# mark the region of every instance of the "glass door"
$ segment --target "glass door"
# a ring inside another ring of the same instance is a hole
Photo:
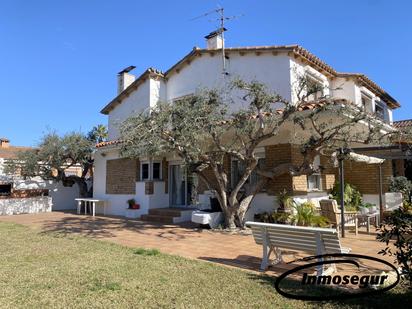
[[[193,173],[189,173],[186,168],[182,165],[176,164],[170,164],[169,167],[169,198],[170,206],[179,206],[196,205],[197,203],[198,191],[198,180],[197,176]]]
[[[181,206],[186,205],[185,192],[186,192],[185,175],[185,171],[182,165],[170,165],[169,177],[170,181],[169,186],[170,184],[170,193],[169,197],[171,206]]]

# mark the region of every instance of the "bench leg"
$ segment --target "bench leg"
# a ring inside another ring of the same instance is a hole
[[[264,271],[268,268],[269,260],[269,256],[272,250],[271,248],[267,248],[269,247],[265,244],[263,244],[263,253],[262,262],[260,267],[260,271]]]

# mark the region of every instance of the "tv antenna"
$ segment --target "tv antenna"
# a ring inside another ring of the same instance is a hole
[[[229,74],[226,69],[226,65],[225,44],[224,33],[227,29],[225,27],[225,22],[239,18],[243,16],[243,14],[235,16],[232,16],[226,17],[224,13],[224,8],[219,6],[218,7],[218,8],[205,13],[194,18],[190,19],[190,21],[196,20],[213,14],[217,14],[218,15],[218,19],[208,20],[211,21],[219,21],[219,28],[215,31],[211,33],[213,33],[221,36],[222,40],[221,54],[222,58],[222,73],[224,76],[229,75]]]

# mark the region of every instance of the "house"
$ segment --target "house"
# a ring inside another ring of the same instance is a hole
[[[30,147],[16,146],[11,145],[9,138],[0,138],[0,214],[30,213],[55,210],[72,209],[76,209],[74,198],[78,197],[78,190],[76,186],[70,187],[65,187],[59,183],[51,180],[44,180],[39,177],[35,177],[24,179],[17,174],[13,175],[6,174],[5,170],[5,166],[8,160],[17,159],[20,152],[34,149]],[[78,173],[77,169],[71,169],[69,173]]]
[[[198,200],[207,201],[206,191],[193,175],[187,174],[179,159],[172,154],[157,158],[128,159],[119,157],[119,134],[118,125],[134,112],[151,109],[159,100],[170,102],[194,93],[198,88],[219,88],[222,84],[222,80],[239,77],[246,81],[257,80],[265,84],[291,102],[297,102],[295,89],[298,78],[302,74],[325,87],[325,95],[346,100],[363,107],[367,112],[375,114],[388,128],[392,128],[393,111],[401,105],[383,89],[363,74],[339,72],[299,45],[234,47],[225,48],[225,56],[221,57],[223,43],[221,34],[214,32],[207,36],[207,48],[196,47],[164,73],[151,67],[137,77],[131,74],[132,66],[118,73],[118,95],[102,109],[101,113],[108,116],[109,141],[97,144],[95,159],[94,197],[109,200],[108,214],[138,217],[148,214],[152,209],[193,204],[193,192],[198,191]],[[336,168],[327,164],[327,158],[317,157],[315,164],[324,166],[323,172],[317,175],[293,177],[286,175],[271,182],[264,192],[259,193],[255,198],[246,217],[250,218],[256,213],[273,209],[276,205],[276,196],[284,187],[295,196],[317,199],[327,196],[327,192],[334,185],[337,173]],[[285,131],[280,134],[272,144],[260,147],[258,154],[268,168],[279,163],[300,161],[300,155],[296,145],[290,144],[292,131]],[[376,167],[364,166],[347,165],[348,174],[353,173],[349,181],[363,189],[366,200],[374,202],[378,200],[378,184],[369,184],[371,177],[378,177]],[[391,163],[386,161],[383,168],[384,183],[386,187],[393,172]],[[132,214],[128,211],[126,201],[133,198],[142,206]],[[231,177],[236,177],[237,162],[228,158],[225,166],[231,171]],[[240,101],[235,103],[233,109],[241,105]]]

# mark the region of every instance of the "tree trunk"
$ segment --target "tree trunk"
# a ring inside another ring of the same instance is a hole
[[[79,190],[79,194],[81,198],[91,197],[92,194],[91,193],[88,189],[88,187],[86,181],[83,179],[78,179],[80,180],[76,180],[76,182],[78,186]]]
[[[225,227],[229,229],[235,229],[237,225],[236,222],[235,212],[228,209],[229,210],[223,211],[223,212],[225,219]]]

